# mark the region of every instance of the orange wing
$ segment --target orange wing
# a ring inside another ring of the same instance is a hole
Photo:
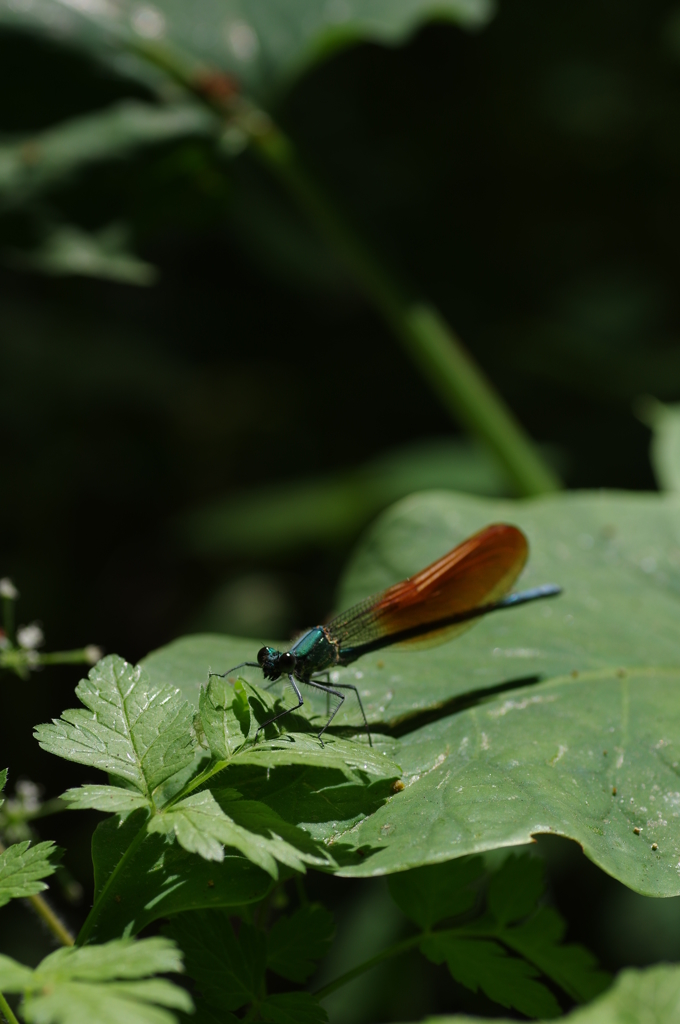
[[[429,644],[447,639],[455,632],[461,632],[473,623],[467,622],[441,627],[441,621],[497,601],[508,593],[525,565],[528,555],[528,544],[525,536],[517,527],[504,524],[495,524],[487,527],[469,538],[438,560],[415,575],[354,606],[331,621],[326,628],[339,642],[341,650],[359,647],[381,638],[432,625],[432,630],[426,630],[416,637],[402,642],[412,644]]]

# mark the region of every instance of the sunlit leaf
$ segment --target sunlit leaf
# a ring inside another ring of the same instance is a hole
[[[42,880],[55,872],[56,866],[49,858],[54,855],[56,848],[52,841],[42,842],[31,847],[29,840],[11,845],[0,854],[0,907],[13,898],[28,897],[44,890],[48,887]]]
[[[565,589],[560,597],[489,615],[455,641],[421,651],[387,649],[361,659],[340,676],[350,681],[360,672],[362,694],[369,721],[385,721],[395,726],[425,710],[446,707],[462,695],[539,676],[545,678],[610,667],[680,665],[680,633],[676,627],[680,603],[680,568],[677,527],[680,505],[676,497],[647,494],[572,493],[512,502],[441,493],[415,495],[392,507],[374,524],[350,561],[337,602],[338,611],[414,573],[490,522],[509,522],[524,530],[530,543],[529,562],[515,589],[553,581]]]
[[[130,939],[121,939],[99,946],[62,948],[46,957],[33,972],[4,956],[0,962],[0,983],[5,991],[23,994],[22,1017],[31,1024],[86,1024],[93,1021],[109,1024],[174,1024],[176,1016],[168,1010],[191,1012],[193,1003],[185,990],[164,979],[148,977],[157,973],[177,972],[183,967],[174,943],[164,938],[151,938],[135,942]]]
[[[152,686],[145,671],[111,655],[102,660],[76,688],[76,694],[89,710],[77,709],[67,711],[52,724],[37,726],[35,734],[42,748],[63,758],[102,769],[134,785],[138,791],[148,797],[164,782],[193,761],[196,742],[192,726],[192,711],[175,686]]]
[[[525,844],[537,833],[554,833],[575,839],[594,862],[630,887],[650,896],[677,895],[680,891],[677,865],[680,858],[680,799],[677,782],[677,763],[680,756],[680,711],[677,700],[680,670],[632,669],[584,673],[518,689],[410,732],[395,744],[406,788],[354,828],[348,838],[358,847],[365,843],[373,852],[358,865],[341,869],[341,874],[381,874],[489,849]]]
[[[328,864],[326,858],[296,848],[272,830],[278,824],[290,834],[291,826],[281,820],[263,804],[260,811],[250,802],[244,817],[245,827],[237,823],[226,813],[208,789],[175,803],[170,809],[150,820],[149,831],[174,836],[184,849],[198,854],[206,860],[222,861],[224,857],[224,846],[234,847],[273,877],[278,878],[277,860],[298,871],[305,871],[305,861],[316,864]],[[228,806],[234,806],[237,814],[242,801],[229,801]],[[304,834],[299,835],[305,840]]]
[[[88,784],[65,792],[62,797],[72,810],[94,809],[111,813],[127,813],[149,805],[148,799],[140,793],[113,786]]]

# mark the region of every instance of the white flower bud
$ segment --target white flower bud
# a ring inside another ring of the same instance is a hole
[[[14,600],[18,599],[19,593],[12,581],[7,577],[0,578],[0,597],[7,598]]]
[[[36,622],[29,625],[20,627],[17,631],[17,641],[19,646],[27,650],[32,650],[40,646],[44,643],[44,635],[40,626]]]
[[[84,650],[85,657],[88,663],[92,665],[96,664],[103,656],[103,651],[98,645],[88,645]]]

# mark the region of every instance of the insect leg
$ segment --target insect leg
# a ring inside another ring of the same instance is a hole
[[[330,685],[330,671],[325,671],[313,677],[317,681],[325,678],[325,682],[326,686]],[[327,715],[330,715],[330,694],[331,693],[327,692],[327,706],[326,711]]]
[[[298,703],[295,707],[287,708],[277,714],[270,719],[260,725],[257,730],[254,738],[257,739],[258,733],[266,728],[266,727],[282,717],[296,710],[303,705],[304,702],[301,693],[293,675],[291,673],[288,677],[298,699]]]
[[[243,667],[253,667],[258,668],[260,667],[258,663],[248,662],[243,662],[224,673],[219,673],[209,672],[208,678],[216,677],[225,678],[229,676],[233,672]]]
[[[369,744],[373,747],[373,741],[371,738],[371,732],[362,701],[355,686],[351,683],[333,683],[340,690],[353,690],[360,711],[366,727],[366,733],[369,738]],[[318,680],[323,679],[326,675],[326,686],[329,687],[326,692],[326,714],[331,715],[331,694],[332,690],[330,688],[331,676],[330,672],[324,672],[320,675],[314,676],[314,680]]]
[[[336,683],[333,685],[339,689],[349,689],[353,690],[357,699],[362,715],[370,746],[372,746],[372,740],[369,727],[361,699],[357,688],[355,685],[346,683]]]
[[[344,694],[340,693],[331,687],[316,681],[310,678],[304,681],[310,686],[316,688],[330,695],[334,695],[339,699],[338,703],[330,714],[328,719],[323,727],[318,734],[318,738],[323,748],[324,745],[321,737],[344,702],[345,698]]]

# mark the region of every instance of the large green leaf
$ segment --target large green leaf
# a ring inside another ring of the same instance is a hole
[[[110,61],[118,50],[135,43],[162,43],[235,76],[249,93],[264,96],[302,70],[340,47],[367,39],[394,45],[402,41],[426,21],[433,18],[446,19],[472,28],[485,24],[492,12],[490,0],[326,0],[194,0],[189,6],[181,0],[158,0],[153,4],[140,5],[132,0],[87,0],[75,3],[70,0],[35,0],[27,5],[1,0],[0,23],[45,34],[67,44],[83,47]],[[129,73],[144,74],[138,66],[131,62],[120,67]]]
[[[621,972],[613,986],[604,994],[587,1006],[573,1011],[564,1018],[566,1024],[675,1024],[680,1014],[680,966],[662,965],[642,970],[631,969]],[[446,1017],[429,1018],[422,1024],[481,1024],[481,1018],[457,1015]],[[512,1024],[509,1020],[496,1019],[496,1024]]]
[[[452,643],[422,651],[384,650],[361,660],[344,675],[350,682],[358,679],[369,720],[396,725],[418,712],[438,707],[463,694],[537,676],[547,677],[607,667],[680,665],[680,632],[677,627],[680,606],[680,503],[672,496],[594,493],[563,494],[521,502],[497,501],[443,493],[416,495],[391,508],[379,519],[353,557],[342,585],[338,607],[343,608],[419,570],[487,523],[503,521],[519,525],[530,539],[530,561],[516,588],[547,582],[559,583],[565,590],[561,597],[493,614]]]
[[[554,833],[574,838],[600,867],[639,892],[659,897],[680,894],[680,707],[677,699],[680,669],[609,669],[556,679],[519,689],[416,730],[395,743],[407,787],[351,831],[352,844],[383,850],[364,857],[361,865],[343,868],[341,874],[380,874],[483,850],[526,843],[537,833]]]

